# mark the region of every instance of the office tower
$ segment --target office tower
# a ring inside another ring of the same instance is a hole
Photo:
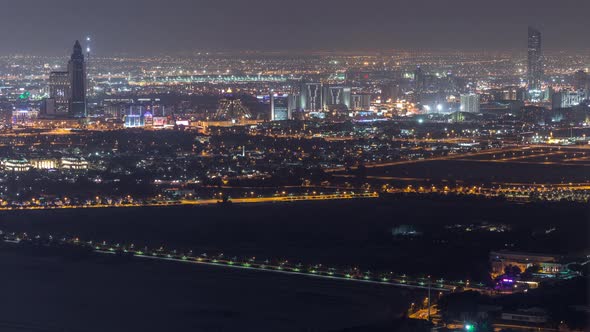
[[[125,103],[110,103],[104,106],[104,113],[105,117],[110,118],[118,119],[122,118],[125,113],[125,109],[126,107]]]
[[[330,106],[339,105],[344,105],[347,109],[351,108],[351,87],[331,86],[325,86],[323,90],[324,95],[323,96],[324,105]]]
[[[461,110],[462,112],[473,113],[479,113],[480,105],[480,98],[478,94],[470,93],[468,94],[463,94],[460,96],[461,102]]]
[[[583,70],[578,70],[574,75],[574,86],[575,90],[585,90],[587,89],[588,81],[588,74]]]
[[[351,98],[351,108],[349,109],[356,111],[368,111],[370,108],[371,97],[370,94],[353,94]]]
[[[501,92],[501,100],[518,100],[518,86],[506,86],[508,87],[504,87]]]
[[[415,69],[414,74],[414,88],[416,93],[418,93],[425,89],[426,81],[425,75],[420,66],[419,66]]]
[[[388,83],[390,84],[383,85],[381,88],[381,98],[383,101],[392,100],[390,101],[395,101],[402,95],[402,91],[400,85],[396,83]]]
[[[583,101],[589,96],[583,91],[560,91],[552,95],[552,108],[554,109],[563,108],[567,108],[579,105]]]
[[[290,103],[291,99],[288,94],[276,94],[271,92],[270,96],[271,110],[271,121],[278,121],[287,120],[291,119],[291,107]]]
[[[83,52],[79,41],[76,41],[68,66],[68,70],[70,83],[70,93],[69,108],[70,116],[75,117],[86,117],[86,71]]]
[[[55,113],[60,114],[67,114],[69,111],[70,89],[70,80],[68,72],[60,71],[55,71],[50,73],[49,80],[49,92],[50,98],[54,100],[55,109]],[[47,112],[48,115],[52,112]]]
[[[237,122],[250,119],[252,118],[252,114],[251,114],[249,109],[244,105],[240,99],[228,98],[224,98],[219,101],[218,109],[213,118],[214,121],[228,121]]]
[[[300,106],[304,111],[313,112],[318,112],[323,110],[324,103],[322,97],[322,83],[302,83],[300,87]]]
[[[542,45],[541,34],[537,29],[530,27],[528,29],[528,47],[527,70],[527,78],[528,90],[530,91],[537,90],[535,91],[541,90],[541,82],[543,74]]]
[[[126,113],[124,122],[124,126],[127,128],[132,128],[143,127],[145,123],[144,112],[144,110],[142,106],[138,106],[130,105]]]
[[[39,113],[43,116],[48,115],[53,117],[56,113],[56,103],[54,98],[47,98],[43,100],[42,101],[40,107],[41,112]]]

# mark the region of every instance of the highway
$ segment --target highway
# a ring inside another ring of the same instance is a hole
[[[45,210],[68,209],[114,208],[149,207],[177,206],[206,205],[213,205],[221,203],[221,199],[214,198],[212,199],[202,199],[170,201],[147,202],[123,204],[91,204],[69,205],[39,205],[17,206],[4,205],[0,207],[0,211],[27,210]],[[291,195],[237,198],[230,198],[229,202],[233,204],[253,204],[281,202],[318,201],[354,199],[372,199],[380,197],[377,192],[367,192],[361,193],[343,192],[341,193],[322,193],[306,195]]]
[[[412,184],[405,187],[391,187],[386,190],[387,193],[440,194],[464,194],[491,197],[504,195],[509,199],[518,192],[519,200],[528,200],[531,193],[554,193],[559,194],[567,191],[581,193],[581,198],[588,197],[590,193],[584,193],[590,190],[590,183],[586,182],[574,183],[559,183],[549,184],[494,182],[492,187],[466,186],[450,187],[441,185],[437,186],[431,185],[419,185],[425,181],[430,181],[426,178],[419,178],[384,176],[367,176],[366,178],[371,180],[392,181],[406,181]],[[189,206],[203,206],[221,204],[224,199],[220,197],[207,199],[155,200],[137,201],[126,203],[116,203],[106,204],[102,203],[82,204],[48,204],[44,205],[27,203],[20,205],[11,205],[1,200],[0,211],[35,210],[87,209],[154,207]],[[320,188],[337,191],[328,193],[298,194],[287,194],[267,196],[245,197],[232,197],[228,200],[233,204],[252,204],[339,200],[362,199],[377,199],[381,195],[376,191],[367,191],[356,193],[351,190],[336,186]],[[344,174],[334,174],[335,177],[348,178],[354,178],[356,175]],[[306,188],[302,186],[292,186],[288,188]],[[239,187],[226,187],[233,189],[239,189]]]
[[[259,197],[235,198],[230,199],[232,203],[241,204],[263,203],[278,202],[312,201],[335,200],[347,199],[378,198],[379,194],[376,192],[356,194],[343,192],[345,193],[316,194],[308,195],[298,195]],[[181,200],[181,205],[204,205],[217,203],[220,201],[216,199],[211,199],[209,200]]]

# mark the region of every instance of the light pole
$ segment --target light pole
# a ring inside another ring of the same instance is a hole
[[[427,314],[428,320],[430,323],[431,319],[431,279],[429,275],[428,277],[428,303]]]

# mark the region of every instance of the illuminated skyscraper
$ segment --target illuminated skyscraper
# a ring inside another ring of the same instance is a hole
[[[302,83],[300,89],[300,106],[304,111],[313,112],[318,112],[323,110],[324,102],[323,103],[322,84],[320,83]]]
[[[371,97],[370,94],[353,94],[351,97],[351,104],[350,109],[356,111],[368,111],[370,108]]]
[[[462,112],[473,113],[479,113],[480,111],[480,98],[478,94],[470,93],[468,94],[463,94],[460,96],[461,100],[461,110]]]
[[[416,92],[417,93],[421,92],[425,87],[425,75],[420,66],[419,66],[415,69],[414,74],[414,88]]]
[[[324,105],[330,106],[331,105],[344,105],[347,109],[351,108],[351,87],[333,86],[324,86],[324,95],[323,97]]]
[[[70,91],[69,108],[70,116],[75,117],[86,117],[86,71],[84,57],[80,43],[76,40],[71,58],[68,64],[68,70],[70,82]]]
[[[292,98],[289,98],[289,94],[276,94],[271,92],[270,96],[271,110],[271,120],[274,121],[288,120],[291,119],[291,113],[292,107],[291,102]]]
[[[553,109],[574,107],[578,105],[582,102],[588,97],[584,91],[561,91],[552,95],[552,107]]]
[[[588,87],[588,74],[583,70],[578,70],[574,75],[574,86],[575,90],[586,90]]]
[[[69,109],[70,91],[70,81],[68,72],[60,71],[55,71],[50,73],[49,80],[49,91],[50,99],[53,99],[54,107],[54,111],[59,114],[67,114]]]
[[[532,27],[528,27],[528,47],[527,70],[527,82],[529,91],[541,89],[541,82],[543,74],[542,44],[540,31]]]

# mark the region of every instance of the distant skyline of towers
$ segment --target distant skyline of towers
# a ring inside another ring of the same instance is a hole
[[[333,85],[316,82],[301,82],[298,94],[294,94],[294,100],[291,104],[293,109],[298,109],[307,112],[321,112],[334,109],[360,111],[370,109],[370,94],[359,93],[353,92],[352,86],[344,85]]]
[[[535,91],[541,90],[541,83],[544,71],[543,68],[542,40],[542,36],[540,31],[530,26],[528,28],[528,42],[527,65],[527,82],[528,90],[530,91],[537,90]]]

